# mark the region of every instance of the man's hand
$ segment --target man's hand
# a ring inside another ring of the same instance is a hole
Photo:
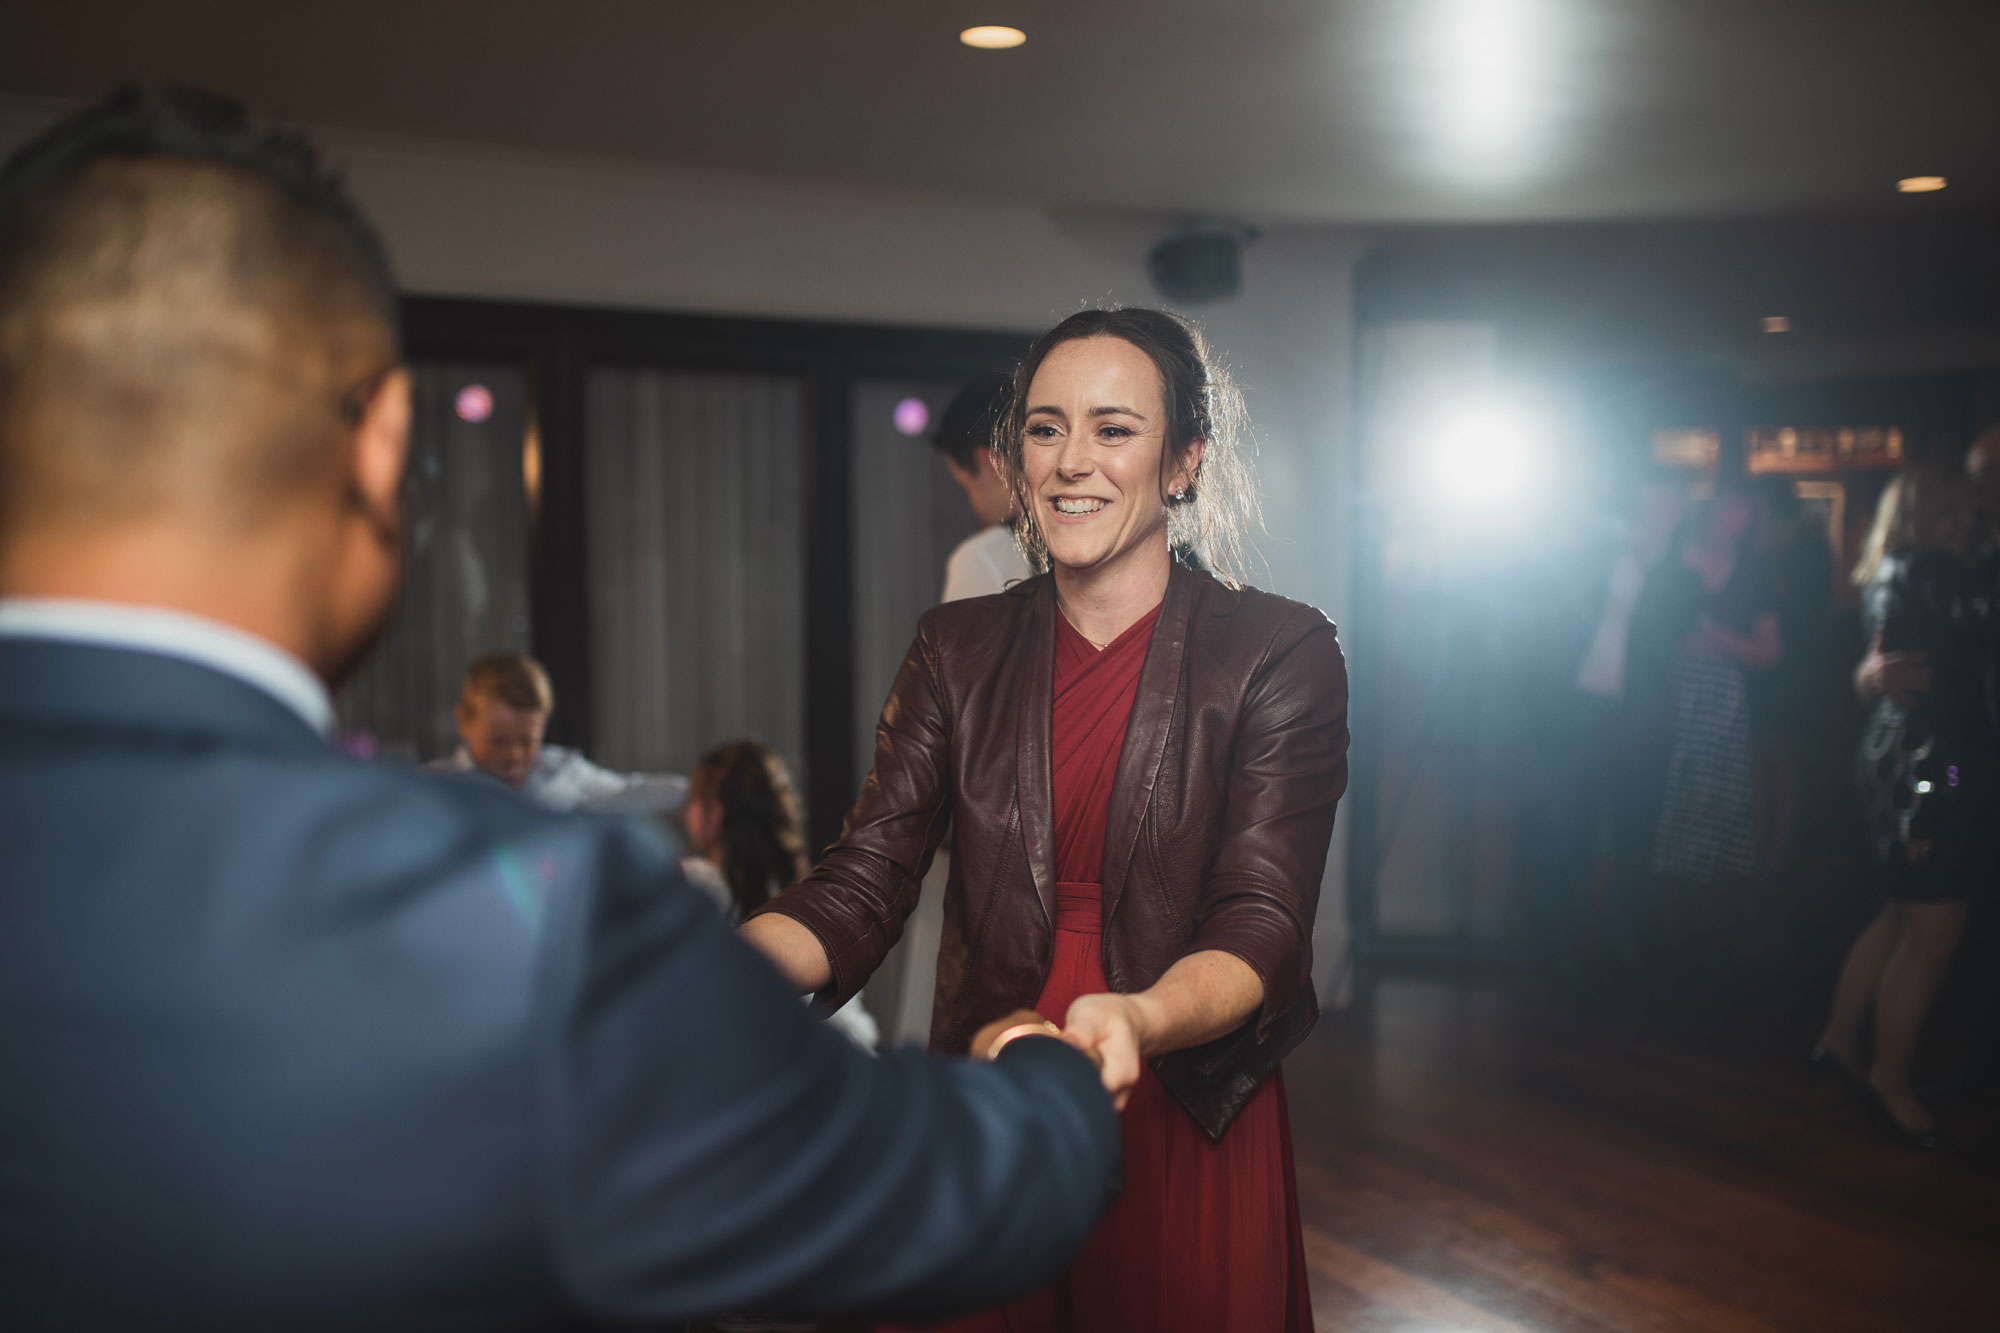
[[[1009,1029],[1019,1026],[1041,1026],[1054,1027],[1042,1015],[1032,1010],[1020,1009],[983,1027],[974,1035],[967,1052],[977,1059],[992,1059],[994,1043]],[[1054,1032],[1048,1032],[1048,1036],[1056,1036]]]
[[[1932,672],[1924,653],[1916,651],[1883,653],[1879,632],[1871,642],[1867,654],[1857,666],[1854,678],[1855,691],[1865,700],[1885,696],[1904,708],[1910,705],[1931,688]]]
[[[1122,1112],[1139,1078],[1145,1053],[1148,1016],[1144,1001],[1136,995],[1106,993],[1082,996],[1073,1003],[1066,1016],[1063,1039],[1097,1061],[1106,1091],[1112,1096],[1115,1108]]]

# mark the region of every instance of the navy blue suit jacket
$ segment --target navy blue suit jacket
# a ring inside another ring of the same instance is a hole
[[[340,758],[277,701],[222,673],[150,653],[0,638],[0,1328],[522,1329],[584,1324],[648,1325],[719,1312],[873,1314],[910,1321],[983,1305],[1049,1278],[1081,1241],[1117,1186],[1118,1127],[1088,1062],[1056,1041],[1018,1041],[993,1065],[896,1053],[873,1060],[824,1028],[681,878],[667,840],[639,822],[543,813],[501,789]]]

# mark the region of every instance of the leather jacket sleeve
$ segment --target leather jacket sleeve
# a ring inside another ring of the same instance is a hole
[[[777,912],[790,916],[813,933],[827,953],[834,980],[816,999],[823,1008],[836,1009],[859,991],[899,939],[951,817],[950,719],[938,689],[930,613],[924,616],[877,725],[874,764],[843,827],[842,836],[804,880],[781,893],[756,913]]]
[[[1348,681],[1334,626],[1316,611],[1301,607],[1274,638],[1272,657],[1247,689],[1227,787],[1226,822],[1200,897],[1194,939],[1188,951],[1221,950],[1243,959],[1265,983],[1265,997],[1255,1025],[1258,1038],[1308,990],[1311,963],[1311,937],[1336,809],[1347,783]]]

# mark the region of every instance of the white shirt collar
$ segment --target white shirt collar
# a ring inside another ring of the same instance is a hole
[[[52,640],[142,651],[174,657],[216,670],[253,686],[287,707],[323,738],[333,735],[336,715],[324,684],[300,660],[267,640],[213,620],[179,611],[92,600],[41,598],[0,598],[0,636]]]

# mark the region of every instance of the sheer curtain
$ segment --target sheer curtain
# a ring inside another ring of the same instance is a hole
[[[406,547],[403,585],[396,619],[382,644],[336,699],[342,730],[354,740],[369,736],[385,756],[418,762],[448,752],[458,744],[452,713],[463,671],[474,656],[529,647],[528,514],[523,465],[527,440],[526,377],[520,366],[431,361],[414,366],[414,412],[404,502]]]
[[[804,697],[804,453],[802,384],[796,377],[654,369],[600,369],[588,379],[586,473],[595,760],[621,770],[686,772],[703,751],[722,740],[753,735],[776,748],[803,787]]]

